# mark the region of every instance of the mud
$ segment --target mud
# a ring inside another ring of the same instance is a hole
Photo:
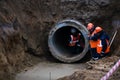
[[[114,56],[110,57],[106,57],[100,60],[96,61],[90,61],[86,63],[87,65],[86,69],[81,69],[73,73],[72,75],[58,79],[59,80],[100,80],[112,67],[119,58],[120,57]],[[118,69],[116,72],[118,73],[113,73],[115,74],[108,79],[110,80],[119,80],[119,74],[118,76],[119,72]]]
[[[79,63],[75,64],[71,64],[57,63],[48,62],[44,61],[46,62],[42,62],[32,68],[28,69],[25,70],[25,71],[18,74],[17,73],[16,80],[56,80],[61,77],[67,76],[72,74],[76,71],[80,69],[84,69],[86,65],[84,64],[77,64]],[[26,71],[27,70],[29,71]]]
[[[111,56],[113,57],[106,57],[101,59],[97,61],[89,61],[85,63],[79,63],[81,62],[71,64],[67,64],[63,63],[46,61],[46,60],[32,67],[27,68],[23,71],[18,74],[17,73],[16,80],[100,80],[112,67],[117,61],[120,58],[116,56]],[[113,73],[113,75],[108,79],[111,80],[119,80],[119,73],[120,75],[119,68],[118,70]]]

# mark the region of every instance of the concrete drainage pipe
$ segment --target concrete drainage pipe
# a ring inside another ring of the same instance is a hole
[[[87,53],[89,44],[88,39],[88,31],[84,25],[83,25],[79,22],[75,20],[64,20],[62,21],[57,23],[52,29],[49,34],[48,43],[49,48],[52,55],[57,59],[63,62],[67,62],[68,63],[77,61],[82,59],[85,55]],[[71,28],[75,28],[77,31],[77,32],[81,33],[80,40],[81,38],[83,47],[79,47],[77,52],[79,53],[73,53],[72,50],[73,50],[69,45],[68,47],[69,41],[69,39],[71,32],[70,33]]]

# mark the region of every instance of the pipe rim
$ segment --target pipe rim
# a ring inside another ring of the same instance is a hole
[[[68,20],[64,20],[59,22],[54,26],[56,27],[53,27],[49,34],[48,40],[48,44],[51,54],[57,59],[63,62],[72,63],[70,62],[75,62],[83,58],[86,54],[87,53],[89,44],[88,41],[87,36],[88,38],[88,33],[89,33],[85,26],[83,25],[79,22],[75,20],[70,20],[72,19]],[[53,39],[53,36],[56,31],[61,28],[67,26],[71,26],[71,24],[73,28],[74,27],[80,31],[81,33],[85,33],[83,34],[82,34],[85,40],[85,49],[81,52],[83,53],[79,53],[81,54],[68,58],[70,57],[63,56],[63,55],[58,52],[60,51],[56,51],[58,50],[53,46],[53,41],[52,43]]]

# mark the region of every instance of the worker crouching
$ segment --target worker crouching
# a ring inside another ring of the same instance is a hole
[[[80,53],[82,52],[84,47],[81,37],[81,33],[78,32],[75,28],[71,28],[71,33],[69,41],[69,46],[71,49],[71,51],[73,54]]]
[[[99,59],[107,55],[110,51],[109,42],[109,38],[107,34],[106,35],[105,31],[102,31],[104,30],[100,27],[96,27],[94,31],[95,31],[95,34],[94,35],[90,37],[90,41],[91,40],[96,42],[96,53],[92,53],[93,57],[91,57],[95,60]]]

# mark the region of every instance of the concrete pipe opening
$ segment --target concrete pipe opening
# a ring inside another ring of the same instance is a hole
[[[56,24],[51,30],[49,34],[48,43],[49,48],[52,55],[57,59],[63,62],[67,62],[68,63],[77,61],[82,59],[86,54],[87,53],[89,44],[88,39],[88,31],[84,25],[83,25],[79,22],[75,20],[63,20],[63,21],[56,23]],[[78,46],[75,48],[74,48],[70,46],[69,47],[69,42],[71,33],[71,29],[73,29],[73,27],[76,31],[76,32],[81,34],[80,37],[80,46]]]

